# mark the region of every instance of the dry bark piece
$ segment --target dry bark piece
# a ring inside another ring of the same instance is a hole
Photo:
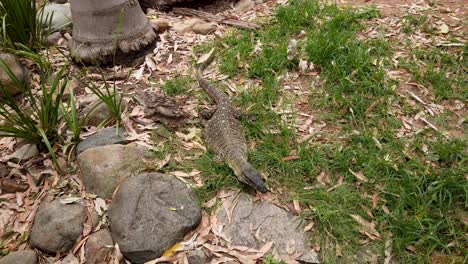
[[[143,91],[137,91],[138,98],[142,103],[145,106],[144,111],[145,117],[158,121],[168,127],[173,128],[177,127],[184,123],[189,116],[187,113],[182,110],[182,109],[174,99],[166,96],[161,93],[157,92]]]
[[[177,14],[185,15],[190,16],[195,16],[205,20],[207,20],[232,26],[240,28],[254,29],[258,29],[262,27],[254,23],[234,19],[230,19],[223,17],[211,14],[210,13],[198,10],[186,8],[174,8],[172,11]]]
[[[21,183],[14,179],[5,179],[0,181],[0,188],[2,193],[11,193],[22,192],[26,191],[29,187],[29,186],[30,185]]]
[[[74,58],[79,62],[95,64],[102,63],[109,63],[113,59],[114,49],[114,44],[116,40],[115,32],[118,33],[116,56],[116,60],[123,59],[123,54],[138,53],[148,47],[156,40],[156,35],[147,18],[142,11],[138,1],[116,0],[99,1],[89,0],[70,0],[73,22],[73,39],[69,43],[71,52]]]

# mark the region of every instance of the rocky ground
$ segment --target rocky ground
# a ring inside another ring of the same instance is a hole
[[[207,108],[207,100],[198,89],[193,77],[194,64],[203,53],[196,47],[230,35],[235,30],[233,25],[205,17],[194,17],[176,9],[168,12],[148,10],[147,16],[160,33],[160,40],[154,50],[136,67],[118,66],[105,70],[105,75],[114,80],[125,106],[122,123],[117,127],[110,122],[105,129],[99,125],[112,114],[102,103],[88,121],[82,136],[82,142],[70,151],[71,136],[63,124],[58,128],[67,138],[64,143],[54,146],[63,175],[58,171],[49,154],[24,141],[7,138],[0,139],[0,210],[1,256],[0,263],[126,263],[275,263],[272,258],[290,263],[320,263],[319,253],[329,245],[309,241],[316,231],[314,221],[303,220],[304,206],[284,189],[272,183],[272,192],[266,194],[254,193],[246,194],[236,189],[222,189],[207,199],[199,199],[193,190],[205,186],[206,182],[198,168],[182,165],[199,159],[208,151],[202,135],[202,119],[199,115],[200,110]],[[411,42],[413,46],[448,45],[446,34],[451,32],[462,41],[466,41],[466,8],[461,1],[441,1],[434,7],[427,1],[340,1],[342,5],[364,6],[373,5],[384,14],[378,21],[372,20],[360,34],[363,39],[377,38],[383,34],[391,41]],[[288,4],[287,0],[256,1],[242,0],[237,3],[220,1],[200,9],[231,20],[253,23],[248,25],[262,25],[270,19],[276,7]],[[414,105],[423,105],[429,115],[436,115],[448,107],[463,119],[466,114],[464,102],[454,101],[449,105],[435,103],[433,94],[426,87],[416,84],[405,71],[386,72],[404,84],[397,89]],[[303,140],[318,132],[337,134],[337,127],[328,122],[313,119],[319,109],[312,109],[299,99],[295,127]],[[67,41],[72,37],[69,30],[49,36],[50,47],[48,56],[55,67],[67,63]],[[240,89],[256,89],[260,80],[237,77],[231,79],[210,67],[207,77],[224,84],[231,95],[237,95]],[[298,97],[307,95],[302,86],[320,81],[319,72],[312,70],[306,74],[292,73],[283,79],[283,87]],[[439,33],[429,42],[424,32],[416,31],[409,36],[404,34],[408,14],[423,14],[429,17],[428,23]],[[71,83],[81,114],[99,104],[97,97],[75,78]],[[439,128],[423,116],[416,117],[400,114],[405,125],[401,130],[401,137],[416,132],[423,127]],[[26,60],[20,63],[11,57],[10,65],[14,65],[19,77],[31,75],[31,89],[37,88],[37,73]],[[367,228],[366,235],[372,238],[381,236],[372,224],[356,216],[355,220]],[[462,138],[465,133],[454,123],[447,131],[447,136]],[[90,69],[86,76],[99,86],[103,84],[103,76]],[[316,181],[334,190],[340,183],[332,184],[325,174],[319,174]],[[362,253],[362,263],[377,263],[377,253]],[[393,56],[394,62],[411,55],[403,48]],[[292,151],[282,161],[290,161],[301,158]],[[61,25],[69,22],[66,12],[56,23]],[[391,254],[386,251],[380,259],[391,263]],[[357,178],[364,181],[365,176],[355,172]],[[336,249],[337,256],[343,253]]]

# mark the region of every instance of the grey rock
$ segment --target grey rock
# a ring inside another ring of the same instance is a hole
[[[85,121],[86,125],[91,126],[96,126],[105,125],[115,119],[115,115],[108,106],[93,94],[93,95],[85,99],[90,101],[93,97],[95,99],[91,102],[88,103],[84,108],[82,112],[83,113],[82,117],[85,117]],[[116,95],[116,100],[121,100],[120,95]],[[122,106],[126,103],[122,100]],[[84,103],[82,100],[80,103]]]
[[[106,128],[90,136],[78,144],[76,151],[78,155],[79,154],[88,149],[101,146],[116,144],[127,144],[124,134],[124,128]]]
[[[39,11],[38,18],[43,27],[49,26],[50,21],[50,26],[52,30],[60,30],[66,27],[71,25],[72,21],[72,16],[69,3],[62,4],[54,3],[47,3],[43,8],[43,10]],[[43,13],[41,17],[41,12]]]
[[[124,145],[115,144],[87,149],[78,156],[78,161],[81,171],[81,179],[82,179],[87,191],[106,199],[111,198],[114,191],[121,181],[129,177],[134,176],[145,170],[145,164],[143,159],[149,159],[154,158],[152,154],[144,148],[134,144]]]
[[[176,243],[181,241],[186,234],[198,225],[201,219],[201,209],[197,199],[190,188],[176,177],[157,173],[146,173],[130,178],[123,181],[113,200],[108,213],[111,231],[114,242],[119,244],[121,252],[132,262],[141,263],[157,258]]]
[[[34,264],[38,263],[38,259],[37,254],[34,250],[22,250],[24,251],[19,251],[11,252],[6,256],[5,256],[0,259],[0,264]]]
[[[0,54],[0,58],[5,64],[12,72],[18,80],[24,87],[18,87],[11,79],[5,70],[2,63],[0,65],[0,83],[2,83],[7,92],[13,96],[19,94],[22,90],[27,88],[28,81],[29,75],[27,71],[15,55],[11,54],[4,53]],[[0,97],[5,97],[5,95],[0,89]]]
[[[68,2],[68,0],[53,0],[49,1],[52,2],[60,4],[64,4]]]
[[[86,263],[93,264],[106,264],[110,261],[109,257],[113,250],[113,243],[112,239],[111,234],[108,229],[102,229],[90,235],[86,243],[85,249]]]
[[[35,248],[37,248],[49,253],[65,252],[71,249],[81,234],[83,229],[83,225],[86,220],[86,211],[84,206],[76,203],[72,204],[62,204],[58,198],[50,203],[47,204],[40,207],[35,217],[30,236],[30,245]]]
[[[53,263],[55,264],[79,264],[80,262],[73,254],[69,253],[66,257],[61,260],[60,260],[56,262]]]
[[[294,250],[294,253],[303,253],[299,260],[306,263],[319,263],[318,255],[308,244],[308,239],[300,227],[299,219],[273,204],[266,202],[254,203],[247,195],[243,194],[239,197],[237,204],[232,212],[231,221],[229,220],[225,209],[221,209],[217,215],[219,222],[227,224],[223,230],[226,235],[230,240],[232,245],[239,246],[244,246],[258,249],[268,242],[273,241],[273,246],[272,251],[277,252],[280,256],[288,256],[287,248]]]
[[[90,104],[83,109],[84,114],[85,113],[86,117],[85,121],[86,125],[90,126],[94,126],[96,127],[102,125],[104,125],[109,122],[112,118],[113,114],[109,107],[104,103],[100,101],[97,101],[97,102]]]
[[[216,24],[212,23],[201,22],[196,24],[195,24],[192,29],[194,33],[205,35],[206,35],[215,31],[217,27]]]
[[[51,34],[47,37],[47,42],[49,46],[53,46],[57,44],[60,39],[62,38],[62,34],[59,32],[55,32]]]
[[[251,10],[255,7],[255,3],[251,0],[241,0],[234,6],[235,10],[239,13],[243,13],[247,12]]]
[[[27,160],[39,154],[39,152],[37,146],[33,144],[26,144],[21,147],[13,153],[11,154],[10,159],[13,162],[18,162],[22,161]]]
[[[188,253],[187,257],[189,264],[203,264],[207,263],[207,256],[205,252],[201,250],[193,250]]]

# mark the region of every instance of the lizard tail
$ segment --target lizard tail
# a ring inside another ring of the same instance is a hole
[[[257,190],[262,193],[266,193],[268,190],[264,183],[260,174],[256,169],[249,164],[249,166],[245,169],[241,171],[242,177],[243,175],[244,180],[246,180],[249,185],[253,187]]]
[[[210,97],[218,104],[224,101],[224,102],[229,101],[229,97],[223,92],[208,82],[203,76],[203,72],[211,63],[214,59],[214,55],[212,53],[209,58],[204,62],[200,65],[197,71],[197,80],[199,84],[200,87],[207,92]]]

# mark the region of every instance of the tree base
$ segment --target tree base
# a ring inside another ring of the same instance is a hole
[[[71,54],[77,64],[90,65],[134,65],[139,64],[139,59],[144,59],[145,55],[152,51],[155,45],[157,39],[157,35],[151,27],[150,29],[137,38],[121,40],[115,46],[115,42],[94,42],[92,43],[82,42],[72,39],[69,43]]]

